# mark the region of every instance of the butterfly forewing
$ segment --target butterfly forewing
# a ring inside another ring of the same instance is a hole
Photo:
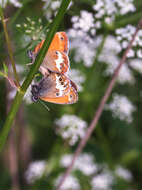
[[[70,67],[68,56],[66,55],[67,54],[61,51],[57,51],[53,50],[54,51],[48,51],[44,59],[42,64],[41,65],[40,70],[43,75],[44,75],[44,71],[42,71],[42,67],[43,68],[47,70],[51,70],[50,71],[63,74],[68,72]]]
[[[65,32],[57,32],[54,36],[52,41],[50,45],[48,50],[53,50],[62,51],[66,53],[68,53],[69,45],[68,37],[67,36]],[[45,40],[42,40],[35,48],[33,52],[34,55],[38,55],[37,54],[43,45]]]

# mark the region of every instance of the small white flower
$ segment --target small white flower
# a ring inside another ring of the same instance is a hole
[[[120,42],[122,49],[126,49],[128,45],[131,40],[133,35],[136,30],[136,27],[129,24],[126,27],[122,28],[116,29],[117,40]],[[139,30],[139,31],[132,45],[132,49],[128,52],[127,57],[133,57],[137,56],[138,58],[142,58],[142,52],[140,48],[141,46],[142,48],[142,30]]]
[[[96,29],[91,29],[90,33],[91,31],[91,35],[93,35],[93,37],[96,33]]]
[[[73,22],[71,23],[75,23],[78,22],[79,18],[79,16],[72,16],[71,21]]]
[[[135,56],[135,51],[132,49],[130,49],[127,55],[128,58],[131,58]]]
[[[60,1],[55,1],[51,2],[51,9],[53,10],[57,10],[58,9],[60,5]]]
[[[97,172],[98,169],[97,164],[95,164],[93,160],[93,156],[90,154],[86,153],[82,153],[79,157],[78,155],[78,158],[77,158],[73,167],[74,170],[80,170],[83,174],[88,176],[93,174]],[[64,155],[61,160],[61,166],[66,167],[68,167],[72,160],[73,155],[69,154],[65,155]]]
[[[107,64],[107,67],[104,74],[108,76],[113,74],[116,68],[120,62],[120,60],[118,56],[118,54],[121,50],[121,47],[119,42],[112,36],[108,36],[105,42],[103,50],[100,56],[99,57],[99,61],[103,62]],[[130,69],[128,67],[126,64],[122,65],[122,66],[118,75],[117,81],[121,84],[127,83],[134,84],[135,81]]]
[[[138,58],[142,58],[142,50],[140,48],[137,52],[137,54]]]
[[[138,72],[142,74],[142,60],[140,59],[133,59],[129,61],[129,65]]]
[[[68,31],[68,35],[71,43],[71,49],[76,49],[74,58],[75,62],[78,62],[83,61],[83,63],[86,67],[90,67],[94,63],[94,59],[96,52],[97,47],[98,47],[102,40],[102,38],[103,37],[99,36],[93,39],[89,38],[89,36],[81,31],[77,31],[73,29],[71,29]]]
[[[20,7],[18,8],[22,7],[22,5],[18,0],[10,0],[10,3],[14,5],[16,7]]]
[[[66,178],[66,179],[62,186],[62,190],[72,190],[70,189],[75,190],[80,190],[80,185],[78,181],[74,176],[70,175]],[[62,178],[64,176],[60,175],[56,180],[55,182],[55,186],[57,186]]]
[[[120,9],[120,14],[123,15],[127,14],[129,12],[134,12],[136,9],[133,3],[133,0],[114,0],[115,2],[115,4],[116,2]]]
[[[92,186],[92,190],[111,190],[111,186],[113,182],[113,176],[108,172],[104,172],[94,177],[91,182]]]
[[[131,123],[133,119],[132,117],[132,113],[136,110],[135,106],[127,99],[127,97],[121,95],[115,94],[114,93],[112,102],[106,105],[105,108],[112,111],[113,112],[113,116],[116,117],[117,117],[121,120],[125,120],[126,122]]]
[[[94,28],[94,21],[93,14],[88,12],[89,11],[83,10],[82,10],[79,18],[78,16],[72,16],[74,17],[70,20],[73,22],[73,28],[83,30],[84,32],[88,32],[93,26]]]
[[[30,164],[26,172],[25,171],[25,176],[26,180],[29,184],[34,183],[36,180],[41,178],[44,173],[46,165],[46,162],[44,161],[35,161],[31,163]]]
[[[21,8],[19,7],[22,7],[22,4],[17,0],[0,0],[0,5],[4,7],[8,4],[7,3],[11,2],[9,3],[13,4],[13,6]]]
[[[99,20],[102,24],[102,22],[106,22],[107,24],[111,24],[115,19],[116,16],[120,15],[124,15],[128,13],[129,12],[134,12],[136,9],[133,3],[133,0],[103,0],[99,1],[101,0],[96,0],[96,4],[93,7],[94,11],[95,11],[94,15],[96,20],[98,21]]]
[[[129,182],[131,182],[132,178],[132,175],[129,170],[126,169],[120,166],[115,169],[115,174],[120,177]]]
[[[87,126],[87,123],[76,116],[74,115],[68,115],[66,114],[59,119],[55,121],[56,125],[58,125],[59,126],[57,132],[59,134],[65,139],[69,139],[69,143],[70,145],[74,145],[78,140],[79,138],[83,138],[84,137]]]

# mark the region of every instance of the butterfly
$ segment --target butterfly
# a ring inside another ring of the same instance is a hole
[[[38,84],[32,85],[32,99],[35,103],[39,99],[49,102],[59,104],[72,104],[76,102],[77,102],[78,99],[77,88],[74,82],[69,79],[66,75],[64,75],[57,73],[53,73],[53,72],[49,75],[47,76],[42,79]]]
[[[39,69],[40,71],[43,75],[47,75],[48,73],[48,71],[56,72],[57,73],[61,73],[63,74],[68,72],[70,68],[70,65],[68,57],[68,51],[69,43],[68,38],[65,32],[57,32],[54,37],[49,47],[48,52],[47,52],[43,61]],[[29,51],[28,54],[31,59],[32,59],[32,63],[34,63],[34,61],[39,51],[43,45],[45,40],[43,40],[35,47],[34,51]]]
[[[45,101],[54,103],[59,104],[72,104],[76,102],[77,102],[78,98],[77,88],[75,83],[71,80],[69,79],[68,74],[70,67],[70,65],[68,55],[69,43],[68,38],[65,32],[57,32],[54,37],[43,61],[39,69],[40,72],[42,73],[43,77],[40,82],[34,85],[32,85],[32,100],[36,102],[40,99]],[[35,47],[34,51],[29,53],[30,58],[32,58],[32,63],[34,63],[34,61],[39,51],[44,43],[44,39]]]

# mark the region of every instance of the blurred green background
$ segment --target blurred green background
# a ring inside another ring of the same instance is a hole
[[[72,105],[60,105],[44,102],[50,110],[49,112],[40,102],[32,103],[30,99],[31,95],[29,89],[17,114],[6,144],[0,158],[0,189],[5,190],[13,189],[14,190],[42,190],[55,189],[60,177],[66,169],[77,146],[79,141],[84,135],[87,128],[93,119],[95,112],[113,74],[114,70],[118,64],[135,30],[137,24],[142,15],[142,0],[122,0],[124,1],[112,0],[74,0],[70,5],[61,23],[58,31],[65,31],[68,35],[70,43],[69,55],[71,70],[69,76],[78,86],[79,99],[77,103]],[[70,176],[65,183],[61,190],[89,190],[93,189],[98,190],[142,190],[142,145],[141,130],[142,93],[141,89],[142,71],[142,30],[140,30],[125,65],[122,69],[112,93],[95,130],[89,140],[82,153],[77,160],[76,164]],[[17,70],[21,81],[25,78],[30,66],[25,65],[32,61],[28,58],[27,51],[34,49],[35,45],[45,38],[46,32],[50,29],[50,25],[60,5],[61,1],[40,0],[32,0],[14,1],[4,1],[3,9],[5,18],[8,18],[7,23],[8,30],[12,45],[13,52]],[[16,92],[2,76],[0,79],[0,128],[2,128]],[[0,70],[3,70],[3,63],[6,64],[9,70],[9,76],[13,76],[2,25],[0,23]]]

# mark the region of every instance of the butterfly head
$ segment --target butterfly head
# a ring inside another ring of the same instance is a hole
[[[32,96],[33,97],[31,97],[33,102],[37,102],[39,99],[39,86],[37,85],[32,85],[32,91],[31,89]]]

